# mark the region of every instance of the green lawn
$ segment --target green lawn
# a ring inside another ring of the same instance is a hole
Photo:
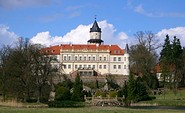
[[[93,106],[93,107],[75,108],[25,108],[25,106],[27,107],[31,106],[35,106],[39,105],[43,106],[42,104],[38,104],[36,103],[32,104],[28,103],[29,104],[21,103],[15,106],[18,106],[16,107],[2,107],[7,105],[0,105],[0,113],[185,113],[185,110],[170,110],[158,109],[160,110],[154,109],[137,109],[121,107],[99,107]],[[164,95],[157,95],[155,100],[139,102],[140,105],[151,104],[155,104],[165,106],[185,106],[185,90],[178,90],[178,92],[176,96],[174,95],[173,91],[169,91]]]
[[[156,94],[156,99],[155,99],[151,101],[143,101],[138,103],[142,103],[153,104],[159,105],[166,106],[185,106],[185,90],[178,90],[176,96],[173,91],[166,91],[166,92],[165,94],[157,95]]]
[[[132,109],[120,107],[93,107],[77,108],[16,108],[4,107],[0,107],[0,113],[184,113],[185,111],[169,110],[150,110],[136,109]]]

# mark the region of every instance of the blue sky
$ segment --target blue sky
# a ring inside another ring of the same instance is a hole
[[[185,7],[184,9],[185,0],[0,0],[0,45],[7,44],[11,44],[16,38],[20,36],[30,38],[34,43],[39,42],[48,46],[49,45],[64,43],[86,43],[86,41],[89,37],[89,29],[94,20],[94,15],[97,15],[97,20],[99,25],[102,29],[102,37],[106,44],[118,44],[122,46],[126,43],[131,43],[134,39],[133,35],[138,31],[151,31],[162,40],[164,39],[166,34],[170,34],[172,37],[175,35],[180,38],[183,45],[185,45]]]

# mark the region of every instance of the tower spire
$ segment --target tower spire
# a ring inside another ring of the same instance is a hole
[[[101,40],[101,29],[98,25],[97,21],[96,20],[96,14],[94,20],[95,18],[95,20],[91,28],[90,29],[90,40],[88,40],[88,43],[93,44],[98,44],[100,45],[105,41]]]
[[[129,53],[129,47],[127,42],[125,48],[125,53]]]

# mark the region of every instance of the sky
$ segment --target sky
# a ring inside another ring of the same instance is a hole
[[[102,39],[104,40],[104,44],[117,44],[124,48],[126,43],[133,45],[136,41],[134,34],[139,31],[152,31],[159,40],[159,43],[164,43],[164,39],[167,33],[171,38],[171,39],[175,36],[180,39],[182,46],[185,46],[185,7],[184,9],[185,0],[0,0],[0,47],[3,45],[12,45],[16,42],[19,37],[29,38],[32,43],[38,43],[42,44],[46,46],[56,45],[65,43],[80,44],[86,44],[88,39],[90,38],[89,31],[96,17],[97,22],[102,30]]]

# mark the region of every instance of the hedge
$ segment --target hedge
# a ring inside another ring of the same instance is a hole
[[[70,107],[85,107],[85,103],[83,102],[67,101],[50,101],[49,103],[48,101],[48,106],[54,108],[58,108],[65,107],[63,108]]]

